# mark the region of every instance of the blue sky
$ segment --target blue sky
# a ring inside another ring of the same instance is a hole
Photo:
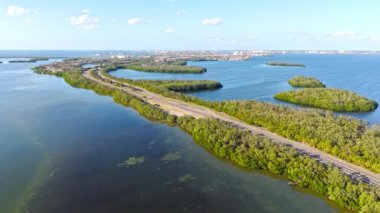
[[[112,49],[117,50],[140,49],[257,49],[261,50],[280,49],[315,49],[360,50],[380,50],[380,28],[378,27],[380,19],[380,0],[320,0],[316,1],[296,0],[225,0],[112,0],[88,0],[84,1],[74,0],[0,0],[0,49]]]

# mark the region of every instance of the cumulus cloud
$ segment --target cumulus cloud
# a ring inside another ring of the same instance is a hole
[[[6,15],[11,16],[18,16],[26,14],[30,12],[31,11],[27,8],[20,7],[12,5],[10,7],[9,5],[6,11]]]
[[[355,31],[349,30],[345,30],[347,31],[338,31],[331,33],[326,34],[326,35],[334,37],[355,37],[360,35],[361,34]]]
[[[132,25],[136,25],[141,23],[144,21],[140,18],[132,18],[128,20],[128,24]]]
[[[32,23],[32,19],[30,18],[29,18],[25,20],[26,25],[27,24],[31,24]]]
[[[165,31],[165,33],[173,33],[176,31],[172,28],[166,28]]]
[[[223,24],[223,20],[219,18],[215,17],[217,18],[207,18],[202,21],[202,24],[205,25],[219,25]]]
[[[80,12],[85,13],[90,13],[92,11],[89,9],[84,9]]]
[[[74,16],[69,18],[69,20],[70,24],[79,28],[88,29],[92,29],[99,28],[98,21],[99,23],[99,19],[97,18],[92,18],[87,15],[88,14],[84,14],[76,17]]]

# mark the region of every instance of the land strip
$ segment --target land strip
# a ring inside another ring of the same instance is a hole
[[[184,116],[186,115],[198,118],[212,117],[232,124],[243,129],[251,132],[255,134],[264,136],[276,143],[281,144],[295,148],[299,152],[309,156],[325,164],[333,165],[338,167],[345,173],[354,178],[370,184],[380,186],[380,175],[361,167],[340,159],[317,149],[296,141],[290,140],[269,131],[263,128],[255,127],[223,113],[212,110],[208,108],[174,99],[168,98],[152,92],[150,92],[142,88],[125,83],[121,83],[113,79],[107,77],[101,74],[97,68],[91,71],[85,71],[83,75],[88,79],[109,87],[119,89],[129,93],[149,103],[161,108],[171,114],[179,116]],[[98,78],[91,74],[93,73],[98,77]]]

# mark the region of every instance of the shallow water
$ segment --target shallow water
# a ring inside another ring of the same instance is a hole
[[[37,64],[0,64],[0,97],[0,116],[0,208],[0,212],[13,212],[16,207],[21,205],[29,187],[40,180],[50,177],[38,190],[27,206],[30,212],[209,212],[336,212],[337,210],[322,199],[289,186],[286,180],[242,170],[216,158],[193,142],[189,136],[177,128],[153,122],[142,117],[132,109],[115,104],[111,98],[100,96],[90,91],[72,88],[61,79],[55,77],[35,74],[29,69]],[[144,162],[124,168],[117,165],[132,157],[144,157]],[[40,166],[49,161],[51,166],[45,168],[44,177],[37,176]],[[211,67],[206,75],[213,78],[217,75]],[[226,86],[220,92],[234,88],[223,82]],[[199,97],[205,97],[212,93],[201,93]]]

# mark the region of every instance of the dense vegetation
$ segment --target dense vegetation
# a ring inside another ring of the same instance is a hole
[[[380,192],[378,188],[372,187],[366,184],[352,182],[349,177],[336,168],[328,167],[309,157],[298,154],[295,149],[273,143],[269,139],[248,133],[242,131],[230,124],[214,119],[204,119],[178,118],[177,121],[181,128],[187,131],[193,137],[195,141],[208,150],[220,157],[231,161],[243,167],[256,170],[265,170],[280,175],[284,175],[301,187],[308,188],[321,195],[325,195],[331,200],[344,207],[355,211],[366,212],[380,212]]]
[[[183,66],[187,65],[187,61],[179,60],[169,63],[172,65],[178,65]]]
[[[281,62],[280,62],[267,62],[266,65],[273,66],[288,66],[303,67],[307,67],[304,64],[298,63]]]
[[[153,120],[163,121],[171,124],[175,124],[176,116],[170,115],[166,112],[161,109],[146,102],[136,97],[125,92],[102,85],[91,81],[82,76],[81,72],[75,71],[65,72],[55,73],[56,76],[63,77],[66,82],[72,86],[78,88],[82,88],[91,90],[95,92],[100,95],[104,95],[113,97],[114,101],[125,106],[129,106],[134,108],[141,114]],[[42,73],[41,71],[37,73]]]
[[[380,129],[376,126],[371,128],[364,121],[345,116],[335,116],[332,112],[315,110],[299,110],[284,106],[254,101],[239,101],[209,102],[190,95],[186,95],[160,87],[157,87],[152,84],[140,84],[135,81],[127,79],[120,79],[103,72],[103,75],[121,81],[135,85],[160,94],[167,97],[179,99],[183,101],[190,102],[205,106],[230,115],[250,124],[263,127],[287,138],[306,143],[321,150],[334,155],[340,158],[354,163],[380,173],[380,150],[373,147],[380,147]]]
[[[39,61],[46,61],[50,59],[47,57],[35,57],[37,58],[33,58],[25,60],[12,60],[8,62],[10,63],[33,63]]]
[[[308,88],[306,89],[277,93],[274,97],[279,100],[286,101],[292,103],[297,104],[335,111],[342,112],[363,112],[374,111],[379,105],[374,101],[366,98],[350,91],[326,88]]]
[[[301,187],[308,188],[319,194],[327,196],[331,200],[344,207],[353,210],[363,212],[380,212],[380,192],[378,188],[361,183],[353,181],[337,168],[327,167],[309,157],[298,154],[296,150],[285,146],[275,144],[266,138],[242,131],[230,124],[214,119],[196,119],[188,117],[178,118],[127,93],[95,83],[83,77],[78,69],[71,72],[54,73],[64,78],[66,82],[75,87],[93,90],[98,94],[112,96],[115,101],[126,106],[131,106],[148,118],[179,125],[183,129],[191,135],[197,143],[220,157],[234,162],[243,167],[264,170],[286,176]],[[307,135],[314,126],[302,129],[309,122],[316,118],[323,119],[319,122],[312,125],[330,130],[331,126],[336,130],[341,128],[342,137],[358,138],[357,129],[362,129],[364,132],[358,143],[359,147],[366,145],[366,140],[379,141],[380,133],[375,129],[366,129],[366,125],[358,120],[341,117],[334,117],[332,113],[312,111],[299,111],[285,107],[272,105],[256,102],[225,102],[221,103],[209,103],[213,107],[225,111],[235,112],[239,115],[244,115],[251,119],[255,117],[254,121],[273,122],[272,125],[281,125],[284,131],[291,130]],[[35,72],[44,73],[49,73],[38,68]],[[298,113],[304,113],[305,118],[301,117]],[[277,120],[271,120],[278,117],[285,116]],[[339,138],[340,134],[333,134]],[[331,137],[329,134],[326,138]]]
[[[209,103],[210,107],[216,110],[224,112],[241,120],[253,125],[264,127],[270,131],[278,134],[290,139],[306,143],[321,150],[336,156],[340,158],[370,169],[376,172],[380,173],[380,151],[378,147],[380,147],[380,128],[376,126],[370,128],[364,121],[345,116],[336,116],[330,111],[306,110],[300,110],[284,106],[254,101],[227,101],[225,102],[217,102]]]
[[[184,74],[189,73],[195,74],[199,73],[199,74],[203,73],[207,71],[207,69],[202,67],[188,66],[179,65],[171,64],[143,64],[139,65],[129,65],[125,67],[125,68],[137,71],[152,72],[171,73],[180,73]]]
[[[313,77],[297,76],[289,80],[289,84],[294,87],[309,88],[324,88],[326,87],[322,82],[317,79]]]

